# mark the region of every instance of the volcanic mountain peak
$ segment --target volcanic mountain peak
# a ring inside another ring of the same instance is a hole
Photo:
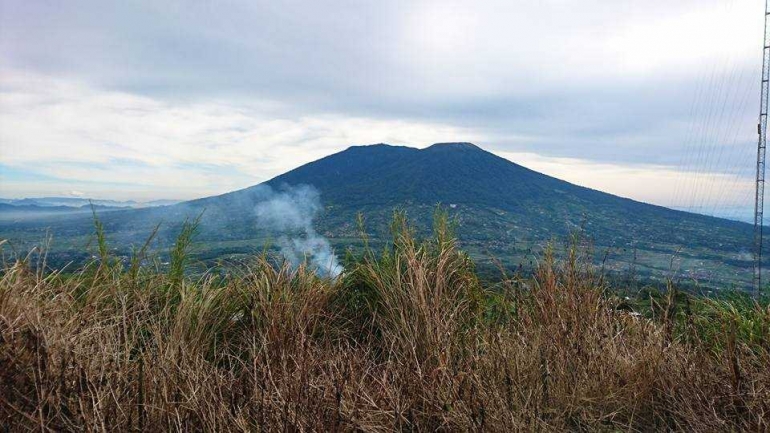
[[[475,151],[482,151],[484,150],[472,143],[468,142],[442,142],[440,143],[436,143],[426,148],[425,150],[430,150],[434,151],[439,150],[452,150]]]
[[[344,153],[348,152],[353,153],[382,152],[391,152],[391,151],[408,153],[411,152],[427,152],[442,151],[476,151],[489,153],[472,142],[438,142],[421,149],[400,145],[396,145],[385,143],[380,143],[361,145],[354,145],[339,153]]]

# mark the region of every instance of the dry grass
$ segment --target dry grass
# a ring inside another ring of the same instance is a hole
[[[533,281],[511,281],[491,291],[480,286],[470,260],[458,250],[445,225],[438,224],[436,238],[418,243],[402,219],[396,221],[393,247],[382,254],[364,253],[339,281],[321,280],[306,268],[292,269],[259,257],[239,273],[203,275],[195,279],[151,269],[123,268],[106,257],[77,275],[39,274],[21,261],[6,267],[0,281],[0,425],[10,430],[83,431],[255,431],[368,431],[665,430],[769,430],[770,396],[770,310],[730,301],[657,302],[653,319],[639,318],[620,310],[591,266],[574,251],[562,264],[546,255]]]

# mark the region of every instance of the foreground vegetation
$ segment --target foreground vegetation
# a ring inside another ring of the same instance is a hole
[[[671,288],[663,293],[646,292],[636,303],[615,296],[579,248],[571,249],[561,262],[546,253],[532,279],[509,278],[489,288],[479,282],[470,259],[457,248],[445,220],[438,220],[433,238],[417,241],[403,218],[395,218],[392,244],[386,249],[348,257],[344,274],[336,280],[320,279],[307,267],[292,268],[265,254],[235,268],[212,270],[194,277],[185,272],[193,226],[184,229],[166,267],[158,267],[141,248],[128,265],[112,259],[100,230],[98,260],[74,275],[46,271],[23,260],[7,263],[0,280],[0,426],[8,430],[233,431],[275,430],[306,431],[478,430],[483,431],[548,430],[768,430],[770,423],[770,309],[738,295],[722,300],[688,297]]]

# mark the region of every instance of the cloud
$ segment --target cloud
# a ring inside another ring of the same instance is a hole
[[[734,217],[746,217],[731,211],[745,212],[748,204],[753,200],[754,186],[754,179],[721,172],[683,172],[671,167],[646,164],[627,165],[604,163],[574,158],[551,158],[531,153],[497,152],[498,155],[529,168],[582,186],[641,201],[696,212]],[[731,210],[725,214],[725,209]]]
[[[284,1],[279,4],[265,0],[233,0],[223,4],[178,2],[122,2],[108,5],[98,0],[76,0],[67,4],[7,0],[0,16],[0,57],[13,65],[86,77],[88,81],[136,91],[184,97],[190,94],[261,96],[359,108],[380,99],[438,106],[452,105],[490,95],[559,94],[571,87],[602,87],[677,80],[697,76],[697,69],[728,56],[741,65],[757,66],[761,46],[762,4],[758,2],[727,2],[720,0],[644,1],[562,0],[528,1],[488,0],[479,2],[426,0],[378,2]]]
[[[114,185],[116,190],[144,188],[147,194],[156,194],[159,187],[165,195],[175,191],[175,197],[191,198],[220,193],[261,182],[297,166],[341,150],[352,144],[383,142],[398,144],[428,143],[460,137],[477,140],[481,135],[473,131],[441,124],[332,115],[277,117],[268,104],[234,104],[218,101],[177,103],[115,91],[106,91],[60,79],[26,74],[15,74],[6,79],[0,97],[0,138],[4,166],[42,174],[49,178],[81,187],[87,184]],[[13,182],[13,175],[5,181]]]

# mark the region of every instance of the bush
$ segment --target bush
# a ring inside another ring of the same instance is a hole
[[[361,255],[348,257],[345,274],[334,280],[320,278],[305,266],[295,268],[264,254],[229,272],[184,273],[192,225],[183,231],[174,265],[167,272],[141,257],[126,269],[109,257],[102,238],[99,260],[76,274],[38,273],[22,261],[6,265],[0,280],[0,421],[7,430],[258,430],[493,430],[767,430],[770,410],[770,311],[744,297],[713,299],[683,297],[672,290],[655,298],[645,317],[628,311],[579,248],[573,246],[562,263],[546,252],[533,279],[509,279],[494,287],[483,288],[467,255],[458,250],[447,218],[437,218],[433,237],[418,241],[403,215],[395,215],[391,245],[379,252],[366,248]]]

